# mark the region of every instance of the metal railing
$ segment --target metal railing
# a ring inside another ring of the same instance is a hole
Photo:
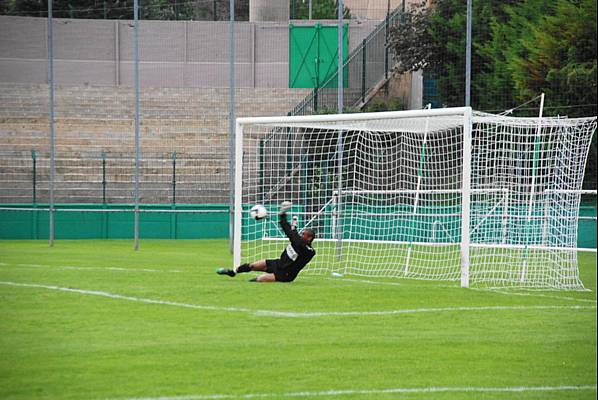
[[[392,66],[390,62],[393,58],[387,45],[390,29],[401,21],[403,10],[399,7],[389,14],[382,23],[375,28],[362,42],[359,46],[349,54],[342,69],[346,75],[346,86],[343,92],[343,103],[348,108],[356,107],[364,104],[369,95],[389,79]],[[338,97],[337,96],[338,72],[334,72],[323,84],[316,88],[287,114],[291,116],[298,115],[309,115],[336,111]]]

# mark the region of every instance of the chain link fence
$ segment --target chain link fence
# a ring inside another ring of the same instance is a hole
[[[230,44],[230,1],[218,0],[167,3],[147,0],[139,4],[137,25],[133,19],[133,2],[82,2],[80,8],[64,7],[56,1],[50,25],[46,3],[4,2],[0,8],[0,206],[39,209],[79,204],[131,211],[132,204],[152,205],[169,212],[221,213],[227,222],[231,192],[230,121],[231,112],[236,116],[294,115],[337,112],[338,78],[335,72],[315,88],[289,88],[289,19],[295,24],[336,24],[337,2],[330,0],[289,0],[286,18],[277,22],[254,22],[249,0],[235,2],[234,47]],[[418,5],[412,1],[344,0],[344,17],[349,26],[349,49],[344,68],[343,104],[348,112],[372,109],[372,103],[383,101],[382,109],[457,106],[465,104],[466,80],[466,3],[444,0],[427,9],[424,22],[414,18]],[[568,8],[559,2],[543,10],[516,9],[516,5],[474,4],[472,14],[471,106],[476,110],[517,115],[538,115],[540,94],[546,92],[544,115],[596,115],[596,41],[573,40],[568,46],[549,23],[558,17],[581,22],[568,24],[595,32],[595,15],[582,8]],[[536,61],[541,56],[530,50],[541,38],[537,26],[561,41],[554,57],[563,68],[543,71]],[[594,136],[583,189],[596,190],[596,140]],[[510,63],[513,59],[546,79],[530,82]],[[231,94],[230,68],[232,59],[235,73],[234,90]],[[516,15],[518,11],[529,13],[528,23]],[[576,59],[584,61],[582,70],[573,68]],[[408,55],[419,62],[405,62]]]

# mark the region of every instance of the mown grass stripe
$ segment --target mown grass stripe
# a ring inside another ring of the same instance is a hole
[[[116,294],[102,291],[68,288],[51,285],[28,283],[20,283],[0,280],[0,284],[9,286],[53,290],[57,291],[74,293],[136,302],[210,311],[244,313],[267,317],[306,318],[324,317],[369,316],[378,316],[423,313],[431,313],[481,311],[505,311],[528,310],[551,310],[560,309],[577,310],[596,309],[596,306],[567,305],[506,306],[475,306],[424,308],[371,311],[341,311],[309,312],[283,311],[241,308],[237,307],[227,307],[193,304],[162,300],[152,299]]]

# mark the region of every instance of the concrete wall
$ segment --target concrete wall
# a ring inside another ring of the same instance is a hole
[[[228,87],[229,46],[228,39],[228,22],[164,21],[141,21],[139,34],[140,76],[141,85],[145,87]],[[54,19],[53,34],[55,84],[60,85],[84,85],[133,86],[133,25],[131,21],[62,19]],[[289,32],[288,23],[272,22],[237,22],[235,26],[236,42],[236,86],[247,88],[288,88]],[[47,84],[47,20],[43,18],[0,16],[0,82],[35,84]],[[351,21],[349,32],[349,48],[354,50],[379,22],[375,21],[356,22]],[[335,24],[337,21],[318,21],[324,24]],[[292,21],[297,24],[307,24],[307,21]]]

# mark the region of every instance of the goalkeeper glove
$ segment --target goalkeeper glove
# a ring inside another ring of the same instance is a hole
[[[282,215],[286,214],[287,211],[291,208],[292,204],[290,201],[283,201],[280,206],[279,214]]]

